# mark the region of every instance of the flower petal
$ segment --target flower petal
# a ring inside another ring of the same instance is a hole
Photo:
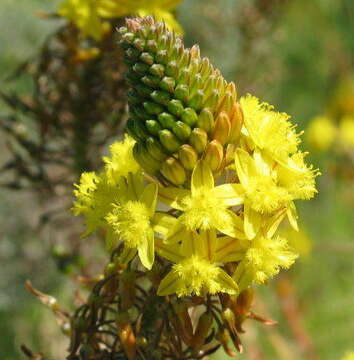
[[[160,212],[156,212],[153,217],[152,222],[153,228],[156,233],[166,236],[170,232],[172,228],[176,226],[178,220],[174,217],[165,213]]]
[[[190,192],[189,190],[172,187],[160,187],[158,191],[158,196],[160,201],[165,204],[170,206],[175,209],[180,210],[184,210],[185,208],[182,203],[182,201],[185,197],[190,196]]]
[[[152,217],[154,213],[156,208],[157,198],[158,188],[157,184],[153,183],[152,183],[148,185],[147,185],[144,190],[139,200],[144,203],[147,208],[149,209],[150,215]]]
[[[245,203],[244,208],[244,230],[246,235],[249,240],[253,239],[257,234],[260,228],[262,219],[261,214],[255,211],[250,207],[248,203]]]
[[[150,270],[151,269],[154,262],[154,254],[155,256],[154,247],[154,234],[151,228],[147,233],[145,238],[142,242],[138,248],[138,251],[139,257],[142,263],[146,268]]]
[[[257,172],[252,157],[245,151],[239,148],[236,150],[235,157],[235,163],[238,177],[239,177],[241,184],[246,188],[249,184],[249,179],[257,175]]]
[[[233,212],[234,211],[229,210],[225,210],[224,216],[222,217],[222,221],[219,222],[214,224],[217,229],[224,234],[235,238],[243,239],[245,238],[244,227],[242,219]],[[226,221],[224,220],[227,219]]]
[[[181,254],[181,250],[180,252],[181,246],[178,244],[168,244],[168,245],[163,242],[162,239],[156,238],[155,241],[155,248],[159,255],[168,260],[172,262],[178,263],[178,262],[182,261],[184,257]]]
[[[165,277],[161,282],[157,291],[158,296],[164,296],[172,294],[178,292],[179,286],[180,288],[180,283],[181,281],[177,273],[173,270],[172,269]]]
[[[192,173],[191,186],[192,195],[194,194],[197,189],[202,187],[207,189],[211,189],[214,188],[214,178],[211,170],[208,164],[201,160],[199,161],[198,161]]]
[[[229,237],[222,237],[217,239],[217,242],[214,254],[214,259],[212,261],[225,263],[230,262],[238,261],[242,260],[247,249],[249,245],[249,240],[240,240]]]
[[[267,224],[266,225],[265,237],[271,238],[274,235],[280,224],[283,220],[285,216],[287,211],[286,208],[284,209],[282,209],[272,216],[267,220],[266,221]]]
[[[237,284],[224,270],[220,269],[217,279],[219,283],[222,287],[222,290],[220,291],[230,294],[237,294],[239,291],[238,285]]]
[[[243,204],[244,200],[243,192],[244,194],[243,186],[240,184],[224,184],[219,186],[218,186],[213,189],[213,192],[217,198],[219,198],[222,203],[226,206],[234,206],[238,205]]]
[[[299,231],[297,220],[298,217],[296,207],[294,203],[295,202],[290,202],[289,206],[287,209],[287,216],[290,223],[290,224],[294,230]]]

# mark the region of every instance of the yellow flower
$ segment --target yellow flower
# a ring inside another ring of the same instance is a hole
[[[107,180],[105,174],[98,175],[92,171],[81,175],[80,181],[79,185],[75,184],[76,190],[74,190],[75,199],[72,210],[76,216],[81,215],[85,217],[86,232],[82,236],[87,236],[97,229],[102,227],[106,224],[104,219],[106,215],[112,208],[114,200],[119,197],[119,192],[117,187],[111,185]]]
[[[287,228],[280,231],[281,236],[282,236],[287,239],[287,240],[289,244],[294,250],[294,251],[302,256],[309,256],[311,252],[313,244],[312,243],[311,239],[305,230],[303,229],[299,231],[295,231],[295,230],[289,227],[287,227]]]
[[[137,251],[140,259],[142,263],[146,268],[151,269],[154,261],[154,233],[152,220],[155,213],[157,197],[157,192],[158,188],[156,184],[148,184],[138,199],[123,199],[122,197],[116,201],[111,212],[105,218],[108,224],[117,236],[116,241],[123,241],[126,249]],[[110,246],[114,247],[118,244],[114,243]]]
[[[135,143],[134,139],[127,135],[125,135],[124,141],[119,141],[112,144],[110,148],[111,157],[102,157],[105,164],[105,169],[107,176],[108,180],[112,183],[116,183],[121,176],[126,177],[130,173],[135,174],[141,169],[139,165],[135,160],[133,154],[133,148]]]
[[[176,188],[172,187],[160,188],[159,193],[160,200],[166,204],[174,208],[183,212],[167,237],[169,241],[173,242],[175,238],[180,236],[181,232],[216,229],[227,235],[237,237],[242,235],[242,221],[237,215],[227,208],[242,203],[242,197],[239,196],[240,188],[240,184],[226,184],[214,187],[214,180],[212,172],[209,166],[204,161],[199,161],[193,170],[191,182],[191,190]]]
[[[255,150],[252,156],[240,148],[236,150],[235,159],[236,171],[241,184],[241,190],[238,195],[238,199],[243,196],[244,212],[244,229],[247,236],[250,239],[254,238],[261,227],[262,222],[265,219],[271,229],[271,235],[277,230],[271,225],[275,224],[279,225],[281,220],[278,216],[285,215],[285,210],[293,227],[297,229],[296,220],[296,210],[292,200],[299,199],[310,199],[316,192],[314,179],[318,174],[317,170],[313,170],[304,164],[304,153],[296,153],[286,160],[283,160],[286,166],[277,163],[263,155],[259,150]]]
[[[295,126],[289,122],[290,116],[284,113],[275,112],[273,106],[266,103],[261,103],[256,97],[249,95],[241,98],[240,101],[244,115],[244,126],[243,133],[250,141],[253,145],[264,152],[273,159],[274,159],[280,162],[287,158],[288,155],[297,151],[297,147],[299,143],[299,135],[295,131]]]
[[[182,0],[133,0],[135,1],[127,0],[97,0],[99,4],[99,12],[102,17],[107,18],[123,17],[129,15],[137,15],[141,17],[152,15],[159,21],[164,21],[169,28],[179,33],[184,33],[180,25],[173,16],[172,12]]]
[[[348,351],[342,359],[343,360],[354,360],[354,351]]]
[[[342,119],[340,123],[339,130],[339,139],[343,146],[347,148],[354,148],[354,117],[351,117],[347,116]]]
[[[188,234],[188,239],[181,245],[175,245],[169,246],[169,252],[161,252],[161,248],[166,247],[166,245],[160,244],[160,253],[165,255],[166,258],[177,263],[173,265],[171,270],[160,283],[158,290],[158,295],[163,296],[175,293],[179,296],[197,295],[214,294],[221,292],[232,294],[238,293],[238,289],[237,285],[233,279],[213,261],[213,258],[208,255],[208,244],[213,248],[215,248],[217,241],[215,233],[203,232],[200,235],[194,232]]]
[[[256,237],[250,244],[242,260],[238,265],[233,277],[238,284],[241,292],[243,290],[253,283],[259,284],[263,284],[267,279],[277,275],[281,268],[289,268],[294,262],[297,256],[289,247],[285,239],[278,237],[272,239],[261,237]]]
[[[336,126],[333,123],[329,118],[323,116],[319,116],[311,120],[307,129],[306,134],[306,139],[310,146],[317,150],[322,151],[328,150],[335,140],[337,132]]]
[[[102,20],[99,14],[99,0],[65,0],[60,6],[58,12],[59,15],[66,18],[70,21],[74,23],[81,31],[84,36],[89,36],[93,38],[98,41],[102,39],[105,34],[110,30],[110,24],[107,22]]]

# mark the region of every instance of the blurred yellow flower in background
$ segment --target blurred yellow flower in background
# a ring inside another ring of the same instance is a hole
[[[321,151],[325,151],[332,145],[335,140],[337,131],[336,127],[333,123],[332,120],[324,116],[318,116],[311,120],[309,125],[307,129],[306,137],[307,141],[311,146],[317,150]]]
[[[343,360],[354,360],[354,351],[349,351],[349,353],[348,351],[342,359]]]
[[[85,36],[91,37],[99,42],[111,29],[111,25],[105,19],[119,18],[130,15],[137,15],[142,17],[148,15],[153,15],[158,21],[163,20],[170,29],[180,34],[184,32],[172,13],[175,8],[182,0],[139,0],[135,1],[127,0],[65,0],[59,7],[58,14],[66,18],[73,23],[80,29],[81,33]]]
[[[345,116],[341,121],[339,127],[339,140],[342,145],[347,148],[354,148],[354,117],[349,116]]]

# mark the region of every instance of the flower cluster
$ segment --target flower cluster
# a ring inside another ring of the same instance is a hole
[[[88,36],[98,41],[100,41],[105,35],[111,31],[111,26],[108,19],[120,18],[129,15],[140,15],[138,16],[153,15],[156,19],[163,20],[172,29],[178,33],[182,33],[182,28],[174,17],[172,12],[182,0],[137,0],[133,1],[121,0],[66,0],[60,4],[58,12],[59,15],[67,19],[76,25],[84,36]]]
[[[160,280],[157,293],[162,296],[173,294],[184,296],[222,293],[236,295],[253,284],[262,284],[282,270],[289,268],[297,257],[285,238],[278,235],[277,230],[281,222],[286,219],[294,229],[298,230],[295,200],[310,199],[316,194],[315,181],[318,171],[305,163],[305,154],[299,150],[300,136],[285,113],[276,112],[271,105],[260,102],[256,97],[248,95],[237,101],[235,85],[226,81],[207,59],[201,58],[198,48],[185,49],[180,39],[151,17],[127,20],[127,27],[120,30],[129,70],[127,77],[132,88],[128,95],[131,117],[127,125],[128,136],[111,146],[111,157],[104,158],[105,168],[101,173],[84,173],[75,192],[74,213],[85,217],[87,230],[85,236],[99,229],[104,231],[108,249],[118,251],[120,264],[137,266],[137,259],[148,270],[152,269],[158,256],[158,269],[163,262],[168,270]]]

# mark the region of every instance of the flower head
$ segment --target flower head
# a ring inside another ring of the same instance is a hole
[[[133,149],[135,142],[132,138],[126,135],[123,141],[116,142],[111,145],[110,148],[111,157],[102,157],[105,164],[105,169],[107,176],[108,180],[112,183],[117,183],[120,177],[127,177],[129,173],[136,174],[140,169],[139,165],[134,158],[133,153]]]
[[[251,95],[248,95],[240,100],[244,115],[244,124],[247,135],[257,148],[265,152],[274,159],[282,162],[288,155],[297,151],[297,147],[299,143],[299,136],[295,131],[295,126],[289,122],[290,116],[285,113],[281,113],[274,111],[274,107],[266,103],[262,103],[255,97]]]
[[[253,283],[260,284],[264,283],[267,279],[272,277],[278,273],[281,268],[289,268],[294,262],[297,257],[297,255],[291,251],[285,239],[278,237],[272,239],[261,237],[257,237],[251,242],[249,247],[245,253],[243,260],[239,264],[233,278],[237,281],[241,290],[245,289],[248,286]]]
[[[65,0],[60,6],[58,12],[59,15],[66,18],[75,24],[81,31],[84,36],[89,36],[93,38],[98,41],[102,39],[105,34],[110,30],[110,24],[100,18],[99,11],[99,0]]]

